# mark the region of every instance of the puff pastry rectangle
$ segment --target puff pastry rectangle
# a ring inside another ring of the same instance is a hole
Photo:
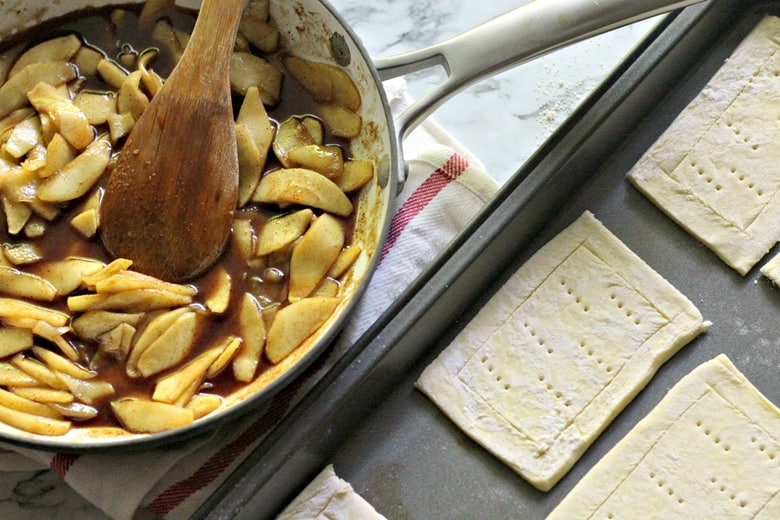
[[[606,455],[595,465],[551,514],[547,519],[644,518],[682,519],[703,518],[745,518],[767,520],[780,518],[780,410],[767,400],[737,369],[724,354],[698,367],[676,385],[659,404]]]
[[[276,520],[386,520],[384,516],[376,512],[374,508],[358,494],[354,490],[350,484],[337,476],[332,465],[328,465],[323,470],[276,518]]]
[[[562,477],[601,432],[669,357],[709,326],[692,303],[623,244],[588,211],[528,260],[483,308],[474,319],[421,375],[416,384],[457,426],[539,489],[548,490]]]
[[[780,286],[780,254],[777,254],[761,268],[761,273],[768,278],[773,281],[776,285]]]
[[[780,19],[766,16],[747,36],[703,89],[680,114],[628,174],[628,179],[671,218],[715,252],[727,264],[744,276],[780,239]]]

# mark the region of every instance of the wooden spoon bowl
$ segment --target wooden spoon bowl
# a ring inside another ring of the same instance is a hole
[[[197,276],[218,260],[226,245],[237,201],[238,183],[238,164],[229,75],[231,57],[240,19],[246,0],[204,0],[190,40],[178,64],[137,122],[112,168],[101,207],[101,233],[104,244],[112,255],[132,260],[137,270],[169,281],[183,281]]]

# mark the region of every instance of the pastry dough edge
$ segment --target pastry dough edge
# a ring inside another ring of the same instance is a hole
[[[760,272],[766,277],[772,281],[775,285],[780,286],[780,253],[778,253],[763,266],[761,267]]]
[[[742,91],[742,85],[768,57],[777,52],[780,45],[780,18],[769,15],[763,18],[738,45],[729,57],[702,89],[676,117],[629,171],[627,177],[636,188],[677,224],[707,246],[724,262],[743,276],[753,268],[780,239],[780,224],[777,217],[780,207],[780,197],[777,193],[751,227],[765,228],[762,238],[756,239],[748,232],[741,231],[712,211],[689,189],[677,183],[668,176],[693,148],[700,137],[721,115],[723,111]],[[695,218],[686,217],[685,212],[694,212]]]
[[[368,502],[355,492],[350,484],[337,476],[332,465],[327,465],[300,493],[276,518],[276,520],[309,520],[313,518],[325,518],[324,513],[333,513],[330,507],[336,507],[343,516],[338,518],[352,518],[364,520],[385,520],[385,517],[378,513]],[[313,516],[312,508],[317,509],[317,516]]]
[[[710,326],[710,322],[704,321],[698,309],[676,288],[648,265],[613,234],[589,211],[585,211],[581,216],[544,246],[525,264],[534,266],[531,270],[537,277],[546,272],[569,253],[560,254],[582,243],[593,242],[599,250],[606,249],[611,253],[609,264],[617,263],[630,285],[637,290],[637,284],[649,294],[649,300],[666,308],[661,310],[676,314],[635,353],[617,375],[580,415],[587,418],[586,424],[575,423],[560,432],[559,441],[549,446],[543,446],[527,437],[483,404],[483,400],[458,378],[458,373],[468,361],[501,326],[497,324],[480,336],[479,344],[469,341],[469,323],[453,342],[458,348],[447,347],[423,372],[415,384],[439,409],[469,437],[511,468],[539,490],[548,491],[567,473],[598,436],[647,384],[663,363]],[[523,285],[536,288],[541,281],[523,275]],[[473,320],[478,321],[483,313],[493,309],[490,301]],[[555,251],[552,261],[539,253],[543,252]],[[498,293],[503,293],[513,282],[513,276]],[[528,453],[537,453],[542,448],[544,455],[529,458]],[[592,409],[606,414],[590,417]],[[528,295],[524,295],[516,305],[521,306]],[[488,424],[492,430],[480,428]],[[512,318],[516,306],[507,319]],[[482,413],[468,413],[477,409]]]
[[[760,416],[763,420],[771,422],[771,428],[780,435],[780,409],[765,397],[737,368],[725,354],[721,354],[699,365],[672,387],[657,405],[642,419],[605,455],[586,474],[548,516],[547,520],[560,520],[589,517],[609,496],[622,481],[641,461],[647,452],[685,411],[695,396],[699,396],[709,385],[732,400],[741,403],[748,416]]]

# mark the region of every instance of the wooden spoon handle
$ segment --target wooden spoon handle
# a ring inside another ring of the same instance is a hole
[[[203,0],[202,5],[190,38],[179,65],[175,68],[169,80],[175,80],[177,76],[189,76],[194,73],[199,75],[200,84],[208,88],[213,85],[220,88],[224,80],[229,77],[230,58],[232,54],[242,13],[248,0]],[[200,90],[200,95],[207,95],[210,93]]]

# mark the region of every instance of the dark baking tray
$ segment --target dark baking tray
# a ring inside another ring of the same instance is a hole
[[[669,219],[625,180],[626,172],[697,93],[759,19],[766,14],[780,14],[780,1],[712,0],[667,17],[502,189],[486,209],[364,336],[351,357],[343,359],[275,429],[198,512],[197,518],[271,519],[328,463],[381,513],[391,519],[438,518],[544,518],[583,475],[691,369],[724,352],[771,401],[780,404],[780,289],[758,273],[758,266],[743,278]],[[551,492],[539,492],[463,434],[412,385],[423,368],[453,339],[485,302],[531,254],[585,211],[589,210],[636,253],[693,301],[713,326],[664,365],[644,390],[634,399]]]

